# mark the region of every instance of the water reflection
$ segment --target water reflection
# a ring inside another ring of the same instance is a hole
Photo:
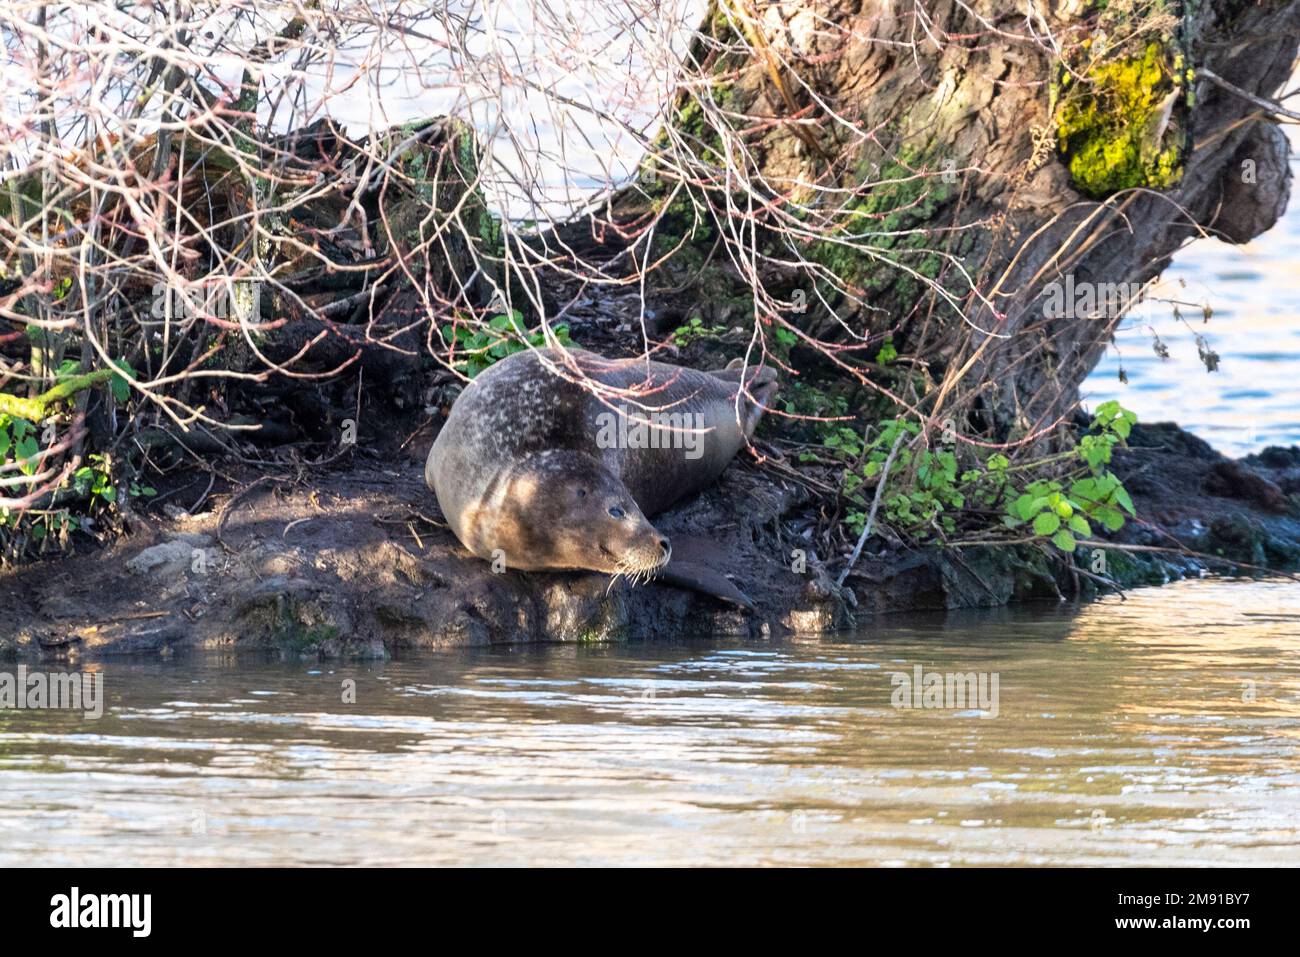
[[[111,711],[97,723],[62,713],[0,712],[0,862],[101,863],[742,863],[1233,863],[1300,863],[1298,732],[1300,728],[1300,590],[1288,585],[1205,581],[1146,591],[1071,613],[1057,606],[884,620],[852,638],[467,651],[356,667],[218,660],[105,666]],[[1000,714],[893,708],[890,674],[924,670],[998,673]],[[355,703],[344,703],[348,680],[355,681]]]

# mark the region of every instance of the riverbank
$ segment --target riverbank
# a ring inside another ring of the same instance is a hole
[[[691,635],[767,636],[862,627],[876,615],[906,610],[967,608],[1102,594],[1106,577],[1123,589],[1216,572],[1245,574],[1300,565],[1300,449],[1271,449],[1242,460],[1230,460],[1171,423],[1135,428],[1128,447],[1116,455],[1115,470],[1132,492],[1139,516],[1100,551],[1083,545],[1072,566],[1032,546],[911,549],[873,537],[841,589],[833,585],[846,560],[838,555],[824,565],[799,537],[817,503],[806,489],[742,455],[714,486],[658,521],[680,554],[721,572],[756,602],[752,614],[712,597],[657,582],[635,588],[596,574],[498,573],[463,550],[446,527],[421,477],[421,441],[397,457],[355,451],[348,461],[292,474],[247,470],[205,498],[193,515],[169,500],[138,517],[132,533],[104,548],[23,567],[0,579],[0,600],[6,610],[0,654],[10,658],[90,658],[119,655],[168,656],[192,650],[268,651],[292,658],[381,658],[406,649],[515,643],[650,640]]]

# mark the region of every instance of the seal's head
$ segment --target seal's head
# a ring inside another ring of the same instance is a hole
[[[709,375],[740,388],[743,381],[746,396],[742,406],[742,426],[746,439],[751,439],[763,414],[772,404],[779,390],[779,382],[776,371],[770,367],[757,367],[746,363],[744,359],[737,357],[729,362],[725,368],[710,371]]]
[[[667,563],[671,553],[669,541],[648,521],[622,482],[591,456],[568,450],[549,450],[525,457],[506,478],[495,527],[494,547],[504,549],[508,566],[525,570],[564,568],[593,570],[635,579],[649,576]]]

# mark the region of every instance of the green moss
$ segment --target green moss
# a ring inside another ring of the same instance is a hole
[[[1085,72],[1083,83],[1066,74],[1061,81],[1060,102],[1055,113],[1060,151],[1068,165],[1076,188],[1092,198],[1102,198],[1119,190],[1135,188],[1168,189],[1181,180],[1185,143],[1184,126],[1173,116],[1180,104],[1185,73],[1181,56],[1170,44],[1150,39],[1141,55],[1098,63]]]
[[[295,654],[303,654],[316,651],[326,642],[339,638],[339,631],[336,627],[327,625],[307,626],[295,619],[282,621],[282,627],[276,637],[277,642],[283,650]]]
[[[844,281],[861,290],[878,295],[890,292],[899,308],[908,309],[921,298],[925,285],[908,270],[933,280],[940,275],[944,261],[938,250],[940,241],[930,228],[937,212],[952,196],[957,188],[934,175],[919,175],[926,165],[919,150],[901,151],[898,160],[889,162],[876,178],[863,173],[862,178],[878,181],[866,194],[853,200],[840,211],[837,231],[844,239],[815,243],[809,255]]]
[[[574,635],[574,640],[580,644],[593,644],[626,641],[628,636],[626,621],[620,612],[621,604],[615,601],[602,603],[601,610],[590,620],[581,625]]]

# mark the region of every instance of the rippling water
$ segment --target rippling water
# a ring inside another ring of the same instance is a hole
[[[1300,861],[1300,589],[1276,584],[1203,580],[1144,591],[1082,609],[1049,606],[882,621],[851,637],[742,644],[708,642],[471,650],[364,665],[269,664],[221,659],[102,666],[111,708],[96,722],[61,712],[0,711],[0,863],[127,864],[719,864],[1282,864]],[[997,717],[971,710],[903,710],[892,707],[893,672],[929,671],[998,674]],[[356,681],[356,704],[341,703],[346,679]]]

